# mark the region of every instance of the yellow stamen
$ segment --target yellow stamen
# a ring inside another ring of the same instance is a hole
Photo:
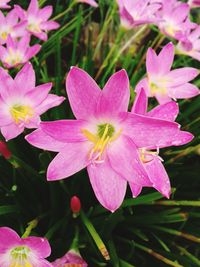
[[[8,36],[8,32],[3,32],[1,35],[1,39],[3,39],[5,41],[6,40]]]
[[[10,110],[10,112],[16,124],[19,124],[21,122],[28,122],[28,121],[34,114],[33,110],[30,106],[14,105]]]
[[[146,157],[155,155],[157,156],[159,155],[159,151],[151,151],[144,149],[146,148],[141,148],[140,151],[140,159],[143,163],[147,163],[153,160],[153,158],[149,159]]]
[[[16,262],[12,263],[9,267],[33,267],[32,263],[31,265],[27,260],[26,262],[20,263]]]

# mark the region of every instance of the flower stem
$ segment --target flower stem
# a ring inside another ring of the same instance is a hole
[[[32,220],[32,221],[28,223],[28,226],[25,231],[23,235],[22,234],[22,238],[25,238],[29,236],[32,230],[32,229],[36,227],[38,223],[38,221],[39,220],[36,219]]]

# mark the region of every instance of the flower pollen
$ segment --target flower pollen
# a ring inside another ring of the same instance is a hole
[[[33,118],[34,113],[32,108],[29,106],[24,106],[16,104],[17,105],[12,106],[12,109],[11,107],[10,112],[16,124],[19,124],[21,122],[28,122],[28,121],[32,116]]]
[[[29,248],[24,246],[19,246],[21,247],[17,247],[12,250],[11,253],[12,260],[10,265],[8,266],[11,267],[33,267],[28,260],[28,255],[30,251],[30,249]]]

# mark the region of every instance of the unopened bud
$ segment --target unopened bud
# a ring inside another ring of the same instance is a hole
[[[70,204],[71,209],[74,214],[75,214],[79,213],[81,208],[81,204],[80,200],[77,196],[73,196],[71,199]]]
[[[2,154],[5,159],[10,159],[11,155],[11,153],[6,143],[7,142],[1,141],[0,142],[0,154]]]

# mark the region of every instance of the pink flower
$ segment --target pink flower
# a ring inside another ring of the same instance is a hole
[[[163,1],[163,5],[158,15],[160,16],[160,21],[158,21],[158,25],[161,31],[165,34],[169,36],[179,40],[184,37],[187,30],[196,27],[196,24],[191,22],[189,19],[189,15],[190,9],[189,5],[176,0],[166,0],[168,1]]]
[[[188,33],[185,38],[186,39],[183,39],[177,44],[176,49],[178,53],[187,55],[192,57],[200,61],[200,25],[193,30]]]
[[[9,9],[10,7],[8,4],[9,1],[10,3],[10,0],[0,0],[0,8],[3,9]]]
[[[156,55],[155,51],[151,48],[148,49],[147,54],[146,65],[147,73],[147,77],[140,81],[136,87],[136,91],[142,87],[145,89],[147,96],[156,98],[160,104],[168,102],[172,99],[179,99],[190,98],[195,96],[199,94],[199,91],[197,87],[189,82],[197,76],[198,76],[199,72],[196,68],[186,67],[173,70],[170,71],[171,67],[173,63],[174,55],[174,47],[171,42],[164,47],[158,55]]]
[[[41,46],[37,44],[32,46],[32,47],[29,46],[30,40],[30,35],[26,34],[19,41],[15,40],[9,35],[7,40],[6,47],[6,49],[4,46],[0,46],[0,59],[3,63],[6,68],[12,68],[22,64],[24,64],[27,62],[38,53],[41,48]]]
[[[52,265],[45,259],[50,255],[51,251],[50,246],[48,242],[45,238],[35,237],[20,238],[16,232],[11,229],[7,227],[1,227],[0,230],[0,267],[12,267],[16,266],[17,267],[21,266],[44,267],[51,267]]]
[[[102,205],[109,210],[114,211],[120,206],[124,198],[126,191],[127,181],[142,186],[152,186],[143,165],[140,160],[138,149],[144,147],[153,149],[157,147],[163,147],[182,144],[191,140],[191,135],[184,132],[180,132],[179,125],[175,123],[153,118],[151,118],[127,112],[128,108],[130,94],[129,87],[129,81],[126,72],[122,70],[114,74],[106,84],[102,91],[92,78],[86,72],[74,66],[69,73],[66,82],[67,93],[74,114],[78,120],[63,120],[51,122],[42,122],[40,125],[41,128],[26,136],[26,140],[34,146],[59,153],[50,164],[47,171],[47,179],[50,181],[62,179],[70,176],[84,168],[87,167],[88,172],[91,184],[97,198]]]
[[[70,201],[70,207],[73,213],[75,213],[75,214],[80,212],[81,207],[81,203],[79,197],[75,196],[73,196]]]
[[[52,83],[43,84],[36,87],[35,84],[35,74],[31,64],[27,63],[17,75],[14,80],[3,68],[0,68],[0,126],[2,135],[8,140],[14,138],[23,132],[25,127],[28,128],[37,128],[40,122],[40,115],[42,114],[50,108],[58,105],[63,102],[64,98],[49,93],[52,86]]]
[[[166,197],[169,198],[171,190],[169,178],[165,169],[162,163],[163,160],[159,156],[159,145],[156,151],[152,151],[144,147],[139,149],[140,157],[141,160],[148,175],[149,179],[152,183],[152,186],[156,189],[162,194]],[[179,109],[177,103],[173,101],[158,106],[151,110],[152,111],[147,112],[148,100],[145,92],[143,88],[138,92],[132,108],[131,112],[134,113],[159,119],[162,119],[170,121],[174,121],[179,113]],[[132,191],[133,197],[137,197],[140,193],[143,187],[137,185],[133,183],[129,183]]]
[[[26,22],[18,22],[19,20],[15,10],[11,10],[7,15],[6,18],[0,10],[0,26],[1,24],[0,31],[0,44],[5,44],[7,40],[9,34],[10,34],[12,38],[22,37],[25,33]]]
[[[88,4],[94,7],[98,7],[98,3],[97,5],[96,1],[92,0],[76,0],[77,2],[84,3]]]
[[[200,0],[188,0],[188,4],[190,7],[191,8],[195,8],[200,7]]]
[[[58,259],[51,264],[55,267],[65,267],[69,266],[85,267],[89,266],[87,264],[82,258],[78,252],[73,249],[70,249],[62,258]]]
[[[27,21],[27,28],[28,32],[29,32],[38,38],[44,41],[46,41],[48,37],[47,36],[47,31],[52,30],[59,28],[59,24],[57,22],[53,21],[48,21],[49,17],[51,16],[53,11],[52,6],[47,6],[41,9],[39,9],[38,1],[36,0],[31,0],[27,11],[23,10],[19,5],[15,5],[15,10],[18,15],[21,19],[23,21]]]
[[[117,0],[117,1],[119,8],[120,17],[122,26],[126,28],[131,28],[138,25],[150,23],[157,21],[156,13],[161,7],[160,3],[150,0]]]

